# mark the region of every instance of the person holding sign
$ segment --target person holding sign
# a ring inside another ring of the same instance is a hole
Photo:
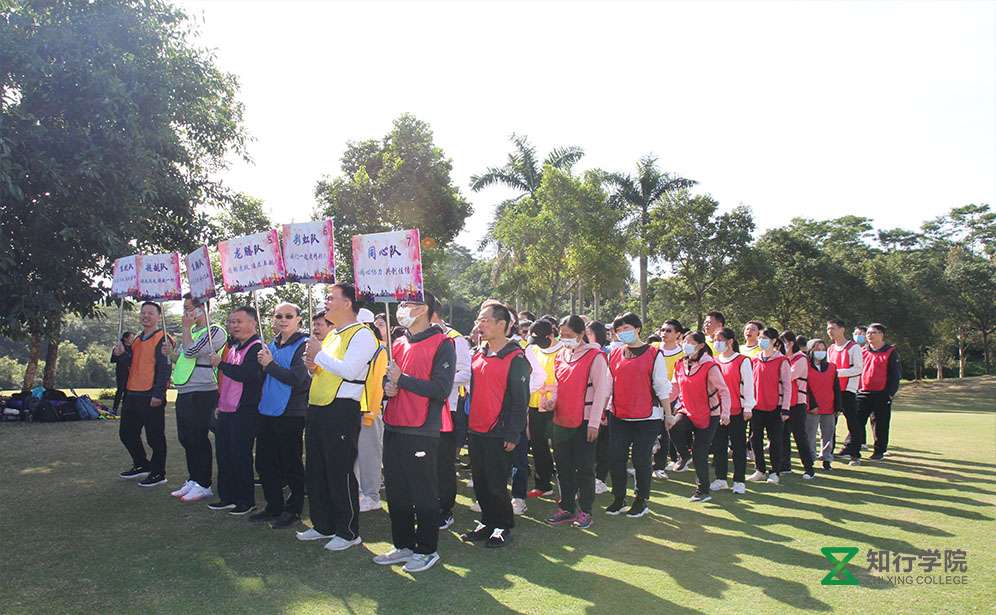
[[[514,525],[514,516],[508,490],[511,456],[525,427],[528,411],[530,367],[521,347],[506,336],[513,318],[507,307],[496,301],[488,301],[481,307],[476,322],[483,344],[473,357],[470,390],[470,410],[468,422],[472,477],[476,498],[481,508],[481,519],[475,528],[463,534],[461,539],[471,542],[486,542],[487,547],[498,548],[506,546],[511,540],[511,529]]]
[[[131,361],[119,427],[119,436],[134,462],[131,468],[120,473],[120,477],[126,479],[142,478],[139,486],[150,487],[167,483],[165,470],[167,447],[165,432],[165,413],[166,391],[170,375],[170,363],[162,347],[167,335],[159,326],[163,309],[157,302],[145,301],[140,307],[140,323],[143,331],[131,342]],[[152,453],[151,461],[147,456],[141,438],[143,428]],[[114,356],[121,357],[127,351],[120,341],[112,351]]]
[[[406,301],[400,303],[397,313],[398,322],[407,329],[407,334],[392,342],[392,362],[388,369],[385,390],[388,400],[384,413],[384,478],[392,529],[393,551],[374,558],[374,562],[381,565],[405,563],[404,571],[419,572],[429,569],[438,562],[439,502],[437,457],[441,431],[453,432],[448,399],[452,389],[456,359],[454,344],[441,328],[430,323],[436,306],[434,296],[425,291],[424,302]]]
[[[367,326],[356,319],[360,307],[353,285],[339,283],[329,287],[325,302],[325,318],[336,326],[320,344],[309,337],[304,361],[312,373],[306,424],[306,480],[312,528],[297,534],[297,539],[304,541],[330,539],[325,548],[331,551],[343,551],[362,542],[359,532],[359,518],[358,483],[354,472],[361,421],[360,401],[371,361],[378,347],[376,337]]]
[[[227,336],[223,328],[212,324],[208,336],[207,313],[209,307],[206,300],[194,299],[189,292],[184,297],[180,344],[172,354],[174,365],[171,380],[178,393],[175,408],[178,440],[184,448],[189,478],[182,487],[170,494],[186,503],[213,497],[212,485],[213,455],[209,432],[210,423],[218,401],[217,381],[210,357],[224,346]]]
[[[311,379],[304,361],[305,345],[308,337],[301,330],[301,307],[284,301],[275,307],[273,317],[274,340],[260,349],[256,358],[264,373],[263,387],[259,405],[259,424],[256,436],[256,464],[267,504],[265,509],[248,517],[251,522],[269,522],[273,529],[288,527],[299,519],[303,508],[304,494],[303,435]],[[283,488],[289,486],[290,493],[285,503]]]

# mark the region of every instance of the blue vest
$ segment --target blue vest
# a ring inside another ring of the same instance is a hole
[[[267,373],[265,377],[259,407],[260,414],[267,416],[281,416],[285,411],[292,393],[292,387]],[[308,336],[302,336],[296,342],[277,348],[275,341],[267,344],[276,364],[289,370],[294,355],[300,346],[307,342]]]

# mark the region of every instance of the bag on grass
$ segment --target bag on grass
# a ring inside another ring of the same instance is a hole
[[[81,419],[86,420],[99,419],[100,415],[93,401],[88,396],[84,395],[76,398],[75,407]]]

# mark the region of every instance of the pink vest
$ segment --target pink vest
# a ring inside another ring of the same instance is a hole
[[[219,412],[230,413],[236,412],[240,401],[243,389],[243,383],[224,377],[219,372],[219,389],[218,408]],[[261,340],[257,339],[241,349],[229,347],[223,359],[224,362],[235,365],[241,365],[250,348],[261,344]]]

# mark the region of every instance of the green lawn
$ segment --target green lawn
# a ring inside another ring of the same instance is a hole
[[[763,485],[736,499],[727,492],[705,505],[690,505],[691,471],[654,484],[650,515],[638,520],[610,517],[600,510],[610,496],[598,496],[594,525],[589,531],[547,527],[541,520],[553,510],[553,502],[530,502],[530,510],[518,520],[512,547],[495,551],[459,543],[453,531],[441,536],[442,565],[416,577],[374,565],[369,558],[390,548],[386,512],[364,513],[361,524],[364,546],[333,555],[316,543],[298,543],[291,533],[252,526],[245,520],[172,500],[164,487],[147,491],[115,477],[128,463],[113,422],[0,425],[1,502],[0,613],[152,613],[237,612],[270,613],[602,613],[757,613],[798,611],[887,613],[992,612],[996,485],[996,378],[905,386],[893,420],[892,453],[885,461],[853,468],[843,465],[807,484],[796,474],[775,487]],[[966,549],[968,585],[896,586],[865,570],[869,548],[910,555],[926,549]],[[855,546],[861,550],[853,562],[860,586],[824,586],[819,583],[830,567],[819,551],[824,546]],[[182,448],[176,443],[171,414],[169,461],[171,486],[184,479]],[[462,487],[455,531],[473,523],[468,489]]]

